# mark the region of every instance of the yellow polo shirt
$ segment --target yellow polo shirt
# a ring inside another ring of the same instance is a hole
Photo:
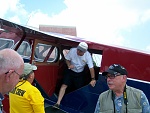
[[[9,98],[10,108],[10,113],[45,113],[44,106],[44,99],[41,94],[39,90],[27,81],[22,81],[20,82],[19,82],[14,90],[9,93],[9,96],[10,100]]]

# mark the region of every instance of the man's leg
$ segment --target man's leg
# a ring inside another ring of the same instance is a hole
[[[60,103],[65,93],[66,89],[68,86],[64,84],[62,84],[62,85],[59,92],[58,100],[56,104],[60,105]]]
[[[84,83],[84,75],[83,74],[85,73],[82,72],[77,74],[79,75],[73,79],[75,80],[73,82],[76,89],[78,89],[82,87],[83,87]]]
[[[64,95],[67,87],[70,86],[71,82],[72,82],[71,77],[70,70],[67,70],[67,72],[64,76],[63,84],[62,85],[59,92],[58,99],[56,103],[53,107],[55,108],[59,108],[59,106]]]

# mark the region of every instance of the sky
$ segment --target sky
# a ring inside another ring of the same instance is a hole
[[[150,52],[150,0],[0,0],[0,18],[2,18],[22,25],[26,25],[39,28],[39,25],[49,25],[70,26],[75,26],[77,31],[77,36],[92,41],[100,43],[120,46],[143,51]]]

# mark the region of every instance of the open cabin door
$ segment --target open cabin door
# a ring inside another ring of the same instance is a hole
[[[48,97],[49,96],[50,96],[54,93],[56,85],[57,77],[58,74],[59,60],[60,55],[59,50],[59,45],[39,40],[34,40],[34,42],[32,46],[32,52],[31,59],[30,63],[32,63],[38,67],[38,69],[39,70],[35,71],[35,77],[36,83],[37,81],[40,86],[41,90],[45,91],[40,93],[46,93]]]

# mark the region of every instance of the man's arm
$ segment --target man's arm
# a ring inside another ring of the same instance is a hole
[[[68,69],[70,69],[74,68],[74,65],[71,65],[71,61],[67,60],[66,59],[66,63],[68,67]]]
[[[94,87],[96,83],[95,77],[95,73],[94,68],[89,68],[91,76],[91,80],[90,84]]]
[[[91,76],[92,77],[90,78],[95,80],[95,75],[94,68],[89,68]]]
[[[97,104],[96,104],[95,112],[94,113],[99,113],[100,112],[100,102],[98,98]],[[100,98],[100,97],[99,97]]]
[[[140,103],[142,107],[142,113],[150,113],[150,108],[148,100],[145,94],[142,92],[141,97],[141,103]]]

